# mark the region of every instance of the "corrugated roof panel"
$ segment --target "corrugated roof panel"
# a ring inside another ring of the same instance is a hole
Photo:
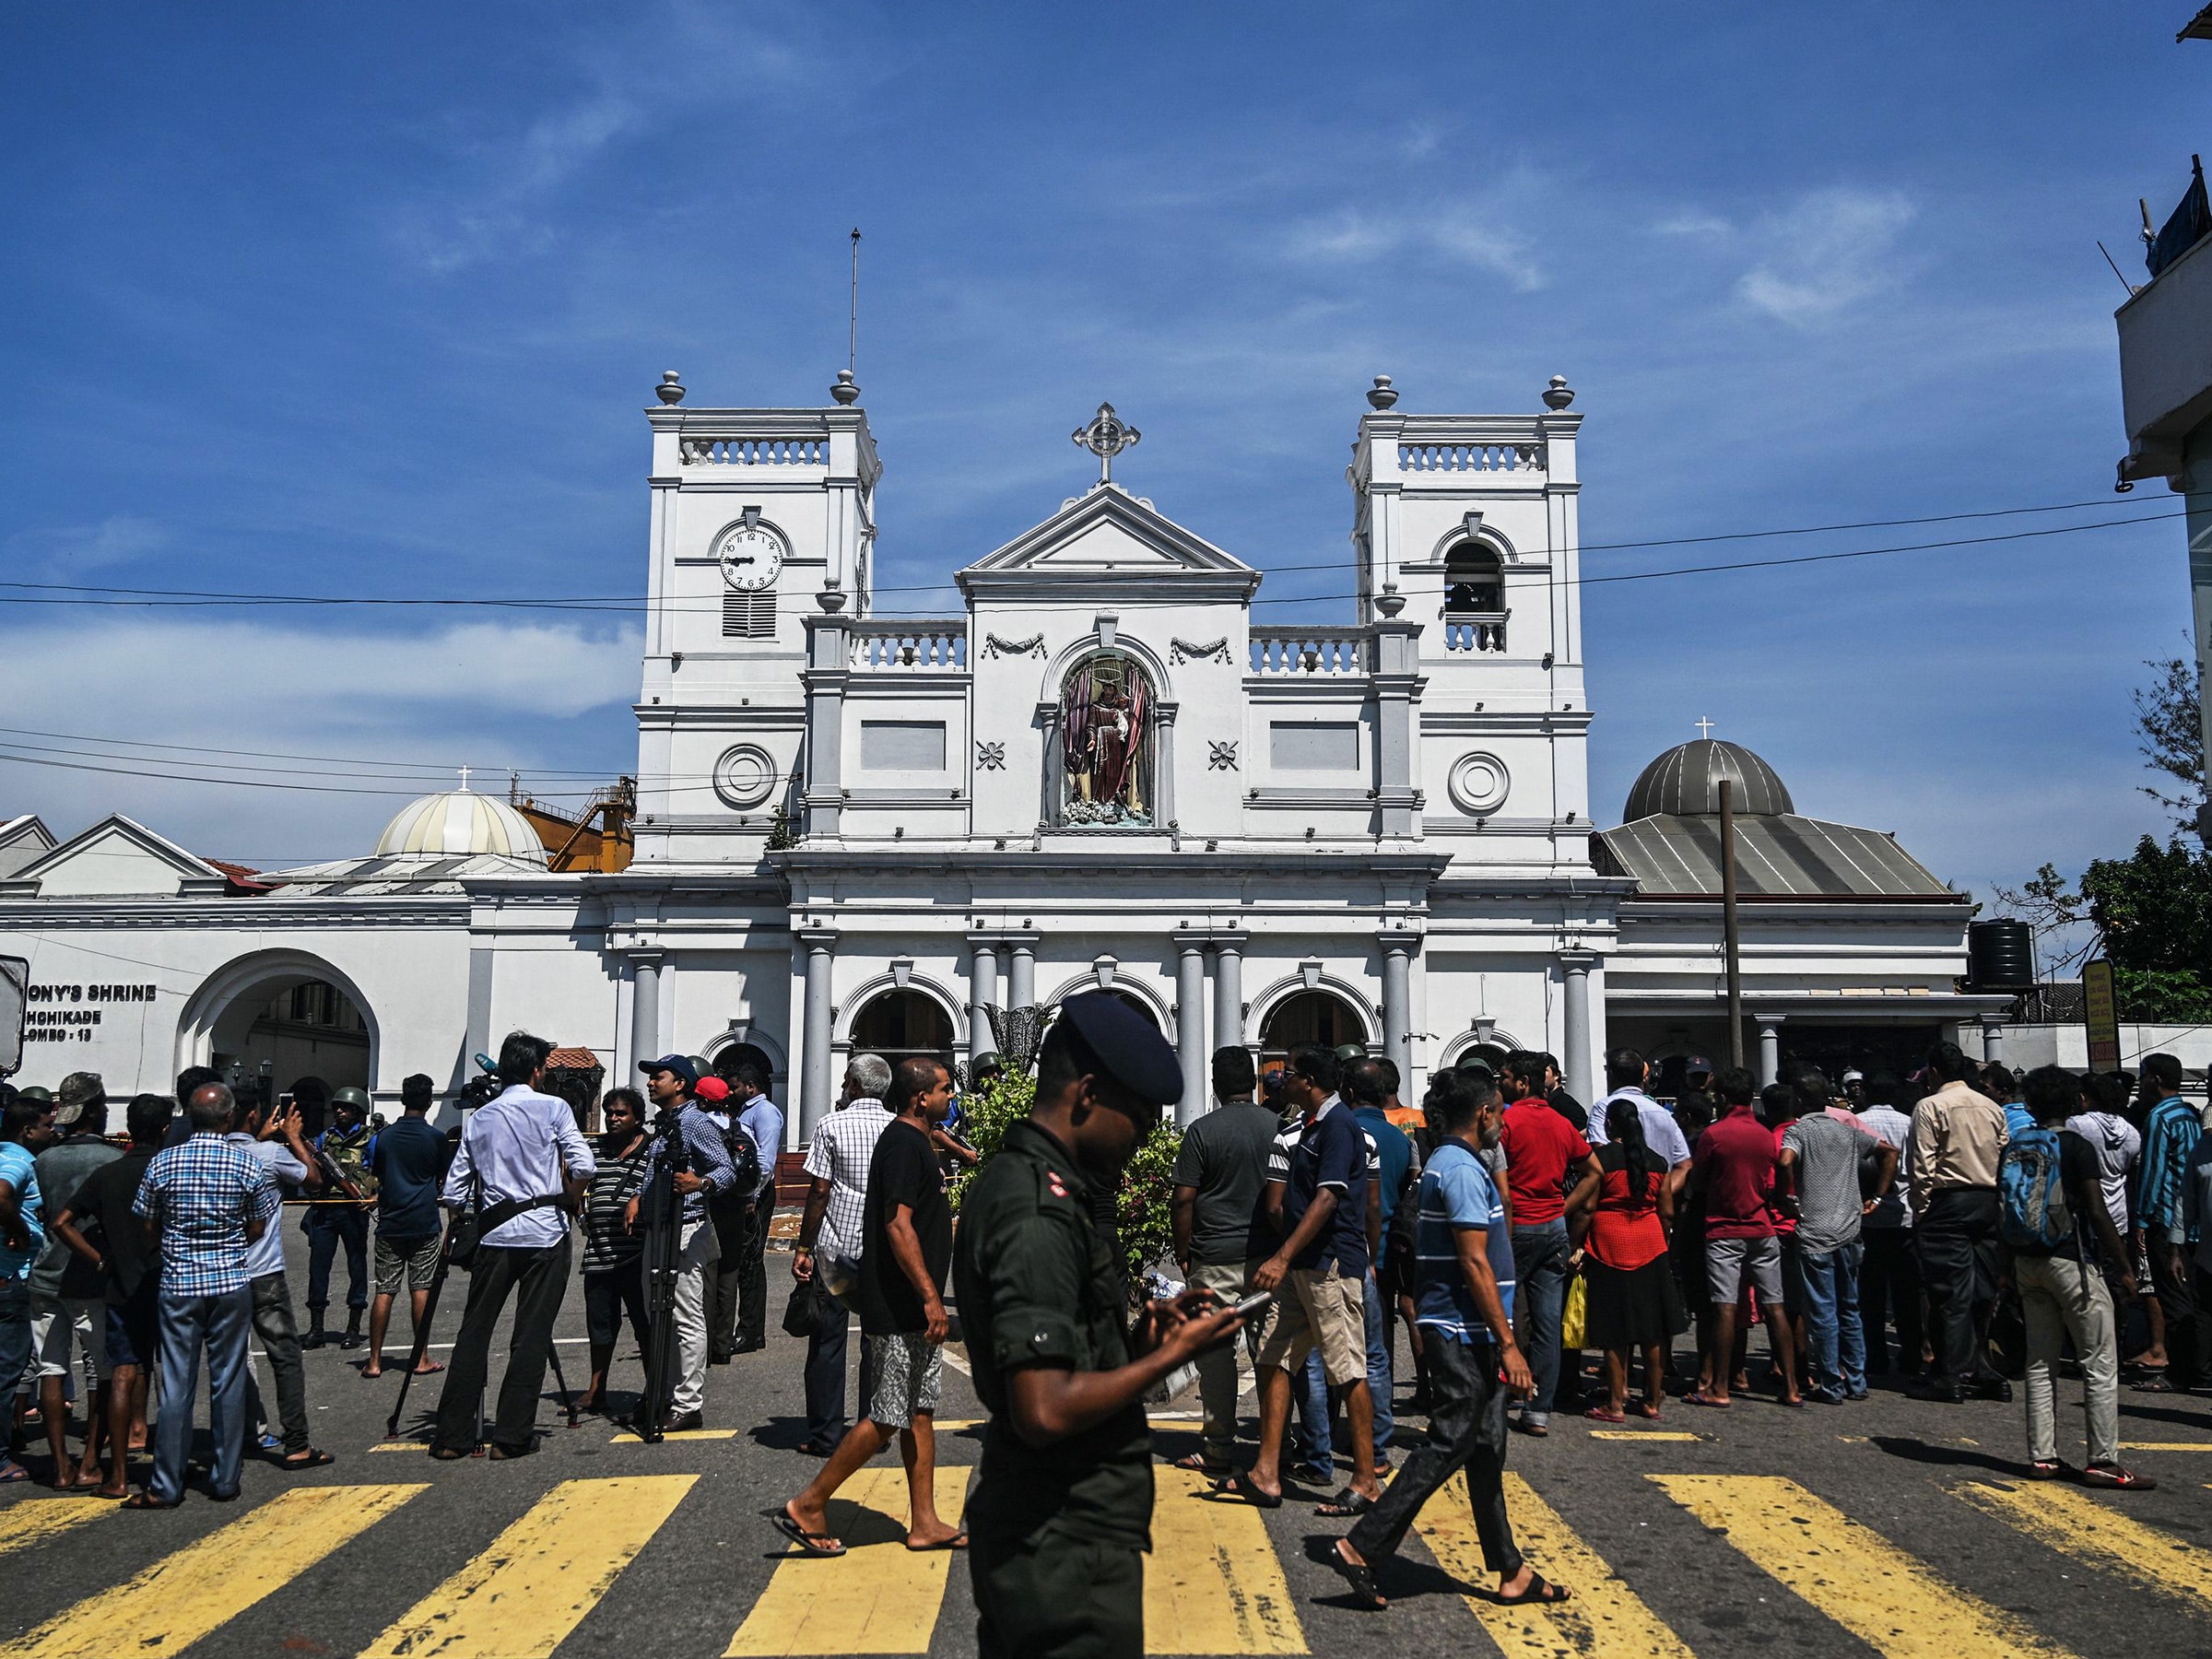
[[[1947,898],[1951,892],[1888,835],[1869,830],[1791,815],[1741,818],[1736,821],[1738,892],[1747,898]],[[1647,895],[1716,896],[1722,888],[1718,818],[1655,815],[1599,833],[1610,860]]]

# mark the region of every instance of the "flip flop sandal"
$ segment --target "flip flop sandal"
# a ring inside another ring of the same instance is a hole
[[[1372,1511],[1376,1500],[1359,1493],[1354,1488],[1347,1487],[1331,1499],[1317,1506],[1313,1512],[1316,1516],[1326,1518],[1355,1518]]]
[[[1732,1408],[1733,1400],[1714,1397],[1701,1390],[1693,1392],[1685,1397],[1687,1404],[1695,1406],[1720,1409]]]
[[[1563,1587],[1550,1583],[1538,1574],[1532,1572],[1530,1583],[1522,1593],[1514,1595],[1494,1594],[1493,1599],[1497,1605],[1509,1607],[1534,1604],[1547,1605],[1566,1602],[1571,1598],[1571,1593]]]
[[[909,1543],[904,1546],[907,1550],[915,1553],[925,1553],[936,1551],[957,1551],[966,1549],[969,1546],[968,1535],[964,1529],[952,1537],[931,1544],[920,1545]]]
[[[2150,1371],[2143,1379],[2130,1384],[2132,1391],[2151,1394],[2171,1394],[2182,1392],[2159,1371]]]
[[[809,1533],[783,1509],[770,1509],[759,1512],[807,1556],[822,1559],[832,1559],[843,1556],[847,1547],[831,1535]]]
[[[1226,1497],[1241,1500],[1259,1509],[1271,1510],[1280,1508],[1284,1499],[1279,1491],[1270,1494],[1257,1488],[1247,1472],[1239,1471],[1215,1485],[1212,1489],[1217,1498]]]
[[[1616,1412],[1607,1408],[1593,1406],[1583,1413],[1584,1418],[1590,1420],[1610,1424],[1624,1424],[1627,1419],[1626,1412]]]
[[[1233,1471],[1233,1465],[1226,1462],[1218,1462],[1206,1458],[1202,1453],[1191,1453],[1173,1461],[1171,1466],[1179,1469],[1202,1473],[1210,1478],[1218,1480],[1227,1478]]]
[[[276,1460],[280,1468],[295,1472],[330,1465],[336,1462],[334,1455],[319,1449],[310,1448],[306,1453],[288,1455]]]
[[[21,1465],[11,1460],[0,1462],[0,1485],[26,1482],[30,1479],[29,1472]]]
[[[1354,1596],[1365,1610],[1382,1611],[1388,1604],[1379,1592],[1375,1574],[1371,1564],[1351,1561],[1344,1556],[1340,1543],[1329,1551],[1329,1563],[1347,1582]]]
[[[167,1502],[154,1499],[150,1492],[142,1489],[134,1491],[123,1500],[123,1508],[134,1510],[165,1510],[179,1507],[182,1500]]]

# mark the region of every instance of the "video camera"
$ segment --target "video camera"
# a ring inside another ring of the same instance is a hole
[[[495,1062],[488,1055],[479,1053],[474,1056],[479,1073],[469,1078],[457,1092],[456,1099],[458,1104],[465,1112],[485,1105],[503,1091],[505,1086],[499,1077]]]

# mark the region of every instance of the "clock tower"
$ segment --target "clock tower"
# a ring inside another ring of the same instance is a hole
[[[706,865],[754,862],[783,816],[794,816],[804,722],[805,616],[825,586],[841,589],[865,615],[879,460],[850,376],[841,376],[830,408],[689,408],[674,371],[657,390],[661,406],[645,412],[653,433],[648,598],[640,720],[637,862]]]

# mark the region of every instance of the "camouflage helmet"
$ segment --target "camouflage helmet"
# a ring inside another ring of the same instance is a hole
[[[372,1104],[370,1095],[359,1087],[347,1086],[334,1090],[330,1098],[330,1104],[334,1107],[341,1105],[349,1106],[365,1117],[369,1114]]]

